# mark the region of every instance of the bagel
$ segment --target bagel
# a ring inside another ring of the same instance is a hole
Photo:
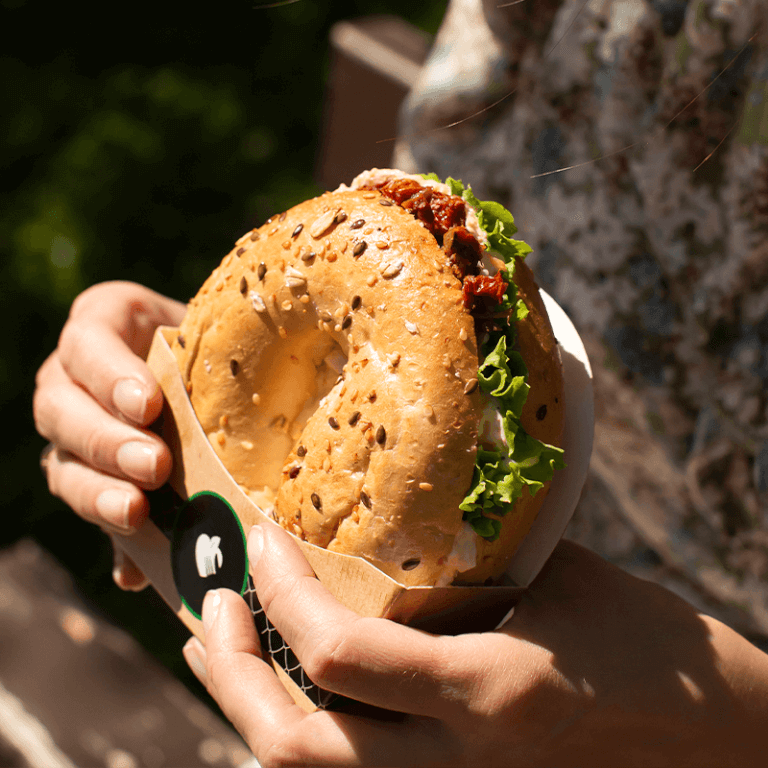
[[[302,203],[243,236],[193,298],[172,346],[198,419],[223,464],[256,503],[291,533],[319,547],[365,558],[404,586],[486,582],[498,578],[535,518],[558,460],[563,424],[562,373],[557,345],[531,272],[523,263],[524,243],[504,262],[488,257],[491,249],[468,190],[463,198],[436,181],[389,171],[370,171],[348,186]],[[527,385],[515,378],[521,412],[514,426],[499,427],[505,415],[495,416],[500,398],[489,394],[482,345],[502,333],[509,340],[516,327],[516,339],[503,366],[521,357],[528,364]],[[525,443],[533,478],[515,479],[513,503],[489,507],[487,489],[509,470],[510,460],[487,464],[504,433],[508,442]],[[487,312],[502,275],[516,286],[515,303],[504,312]],[[484,477],[479,456],[497,475]]]

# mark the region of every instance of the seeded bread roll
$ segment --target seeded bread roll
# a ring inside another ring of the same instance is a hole
[[[277,489],[275,517],[288,530],[317,546],[364,557],[402,584],[435,584],[463,521],[458,507],[472,479],[480,404],[477,388],[478,359],[472,316],[464,309],[460,281],[452,275],[436,239],[406,211],[385,201],[377,191],[332,192],[299,205],[245,238],[212,274],[191,303],[174,348],[195,411],[216,452],[237,482],[249,490]]]
[[[435,237],[415,216],[374,189],[337,191],[300,204],[240,239],[190,304],[173,347],[196,413],[217,454],[237,482],[286,529],[316,546],[365,558],[404,586],[450,583],[458,569],[461,583],[480,583],[499,576],[536,516],[547,489],[532,497],[526,492],[504,519],[501,535],[495,543],[484,540],[463,523],[459,506],[472,484],[481,414],[488,402],[478,389],[478,355],[475,320],[466,305],[460,275]],[[518,345],[528,365],[531,390],[523,415],[523,426],[531,436],[559,446],[563,421],[562,377],[557,346],[530,270],[517,260],[515,278],[530,315],[518,325]],[[468,534],[477,566],[456,568],[458,550],[466,549]]]

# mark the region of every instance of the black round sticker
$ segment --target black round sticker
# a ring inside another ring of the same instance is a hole
[[[248,565],[245,536],[239,519],[227,501],[217,494],[205,491],[192,496],[180,509],[175,521],[171,546],[172,567],[175,584],[183,602],[194,616],[201,618],[203,598],[209,590],[224,587],[243,594],[247,586]]]

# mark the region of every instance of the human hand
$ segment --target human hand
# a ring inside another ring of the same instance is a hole
[[[50,442],[41,459],[51,493],[61,498],[80,516],[100,526],[110,534],[129,535],[140,526],[150,510],[144,492],[161,486],[168,477],[172,458],[166,445],[146,428],[159,416],[163,401],[161,390],[144,361],[157,325],[178,325],[185,313],[185,305],[131,282],[112,282],[95,285],[82,293],[74,302],[57,347],[37,372],[33,409],[38,432]],[[143,575],[116,545],[114,575],[116,583],[124,589],[141,589],[146,583]]]
[[[206,647],[193,637],[183,649],[188,663],[244,737],[264,768],[288,765],[337,766],[502,766],[763,765],[768,715],[768,657],[723,624],[695,612],[687,603],[661,588],[628,575],[571,542],[562,542],[516,609],[515,614],[499,631],[438,637],[382,619],[361,618],[338,603],[316,579],[293,539],[274,525],[262,525],[249,532],[248,549],[255,586],[266,613],[316,684],[369,705],[340,712],[319,711],[308,714],[295,705],[260,652],[251,614],[240,596],[226,589],[208,593],[203,606]]]

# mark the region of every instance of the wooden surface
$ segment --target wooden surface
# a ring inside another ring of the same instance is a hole
[[[28,539],[0,552],[0,768],[96,768],[244,768],[257,766],[241,739],[126,633],[89,612],[73,588],[71,578],[45,551]]]

